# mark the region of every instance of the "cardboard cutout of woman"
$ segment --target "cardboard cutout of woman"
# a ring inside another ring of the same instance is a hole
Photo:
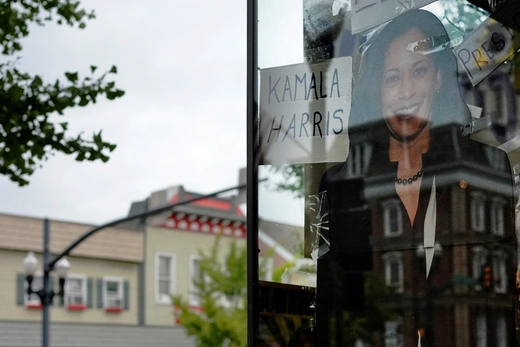
[[[460,97],[456,60],[449,46],[449,38],[443,25],[435,15],[423,10],[410,10],[387,24],[369,46],[362,59],[359,77],[354,86],[353,103],[349,123],[350,147],[347,161],[328,170],[321,180],[320,191],[326,194],[329,214],[329,229],[319,250],[316,313],[315,346],[351,346],[364,342],[374,346],[469,346],[484,338],[493,346],[492,340],[503,339],[509,346],[516,346],[514,298],[516,259],[516,245],[512,195],[513,185],[506,153],[461,136],[461,127],[470,121],[469,109]],[[481,271],[487,265],[502,273],[499,291],[496,280],[492,285],[482,283]],[[495,199],[503,202],[495,217],[489,215],[490,202],[482,208],[474,197],[480,195],[487,201]],[[476,317],[485,313],[488,333],[478,332]],[[504,319],[505,328],[495,329],[491,318]],[[489,153],[504,165],[490,169]],[[492,293],[497,300],[492,304],[482,300]]]

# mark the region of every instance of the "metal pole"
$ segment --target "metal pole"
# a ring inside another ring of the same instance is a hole
[[[44,221],[43,250],[43,266],[44,270],[43,279],[43,292],[41,297],[42,309],[42,347],[49,347],[49,307],[50,303],[49,282],[49,270],[47,266],[49,262],[50,258],[49,245],[50,232],[49,227],[49,219],[45,217]]]
[[[126,217],[115,220],[94,228],[82,235],[72,243],[64,250],[46,264],[43,264],[48,271],[52,271],[56,263],[63,257],[68,255],[69,253],[86,239],[103,229],[115,226],[119,224],[134,220],[139,219],[169,211],[172,211],[175,207],[189,204],[193,202],[212,197],[234,190],[245,189],[248,185],[245,184],[229,188],[228,188],[208,194],[181,201],[158,208]],[[258,181],[261,182],[266,181],[266,179]]]
[[[258,0],[248,0],[247,3],[247,209],[247,275],[248,331],[248,346],[255,346],[258,333],[259,322],[258,301],[259,292],[258,275],[258,160],[259,156],[258,149],[259,145],[258,140],[258,120],[257,115],[258,111],[257,96],[258,71],[257,50],[258,43],[257,34],[258,9],[257,4]]]
[[[49,273],[53,270],[56,263],[62,258],[67,255],[75,248],[86,239],[101,230],[110,227],[133,220],[143,218],[171,210],[178,206],[186,205],[196,201],[212,197],[234,190],[246,189],[247,185],[245,184],[214,192],[210,194],[204,195],[174,203],[166,206],[140,213],[131,216],[118,219],[100,226],[96,227],[85,233],[73,242],[63,251],[51,260],[50,253],[48,248],[49,244],[49,222],[48,218],[44,218],[43,262],[44,274],[42,296],[40,296],[43,310],[42,321],[42,347],[49,347],[49,314],[48,307],[54,294],[49,292]],[[262,183],[265,179],[259,181]]]

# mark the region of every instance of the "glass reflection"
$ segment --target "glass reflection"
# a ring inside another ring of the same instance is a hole
[[[346,162],[328,169],[322,177],[319,191],[326,197],[329,230],[322,230],[323,237],[319,245],[314,346],[470,346],[515,345],[515,295],[516,245],[514,224],[512,175],[507,155],[496,148],[461,135],[461,127],[471,121],[470,112],[460,95],[456,61],[450,49],[442,47],[449,39],[444,27],[435,15],[423,10],[410,10],[389,23],[367,42],[354,92],[349,126],[350,148]],[[432,49],[430,38],[436,38],[440,49]]]
[[[517,240],[515,234],[515,200],[512,173],[520,170],[512,168],[520,159],[497,148],[518,136],[516,99],[510,65],[504,64],[475,88],[459,70],[452,50],[454,42],[437,16],[424,10],[408,10],[394,20],[371,31],[356,35],[351,35],[349,12],[334,12],[334,6],[345,1],[303,0],[303,52],[309,65],[342,56],[354,57],[352,106],[348,122],[349,146],[334,145],[333,151],[342,151],[343,163],[307,163],[260,169],[271,180],[296,186],[305,198],[304,228],[297,231],[302,249],[291,249],[298,259],[268,265],[270,276],[264,274],[260,283],[260,323],[256,346],[353,346],[358,347],[517,346]],[[279,240],[293,230],[288,224],[260,221],[259,246],[269,243],[263,234]],[[273,208],[286,215],[291,210],[278,199],[266,194],[260,197],[260,214]],[[273,248],[265,247],[261,257]],[[286,177],[283,172],[297,172]]]

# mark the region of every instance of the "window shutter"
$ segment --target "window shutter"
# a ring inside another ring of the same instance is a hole
[[[49,276],[49,292],[53,292],[54,290],[54,277]],[[53,306],[54,306],[54,300],[52,300],[50,305]]]
[[[97,279],[97,308],[102,309],[103,307],[103,280],[101,279]]]
[[[18,306],[24,305],[25,299],[24,301],[25,291],[25,274],[21,273],[18,273],[17,276],[17,305],[20,305]]]
[[[124,293],[124,309],[127,310],[129,309],[129,283],[128,281],[124,281],[124,290],[123,295]]]
[[[93,304],[93,282],[92,278],[88,278],[87,281],[87,294],[86,292],[87,298],[87,306],[88,308],[92,308]]]

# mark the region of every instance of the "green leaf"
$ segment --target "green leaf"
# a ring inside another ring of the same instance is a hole
[[[39,76],[35,76],[32,83],[31,83],[30,87],[33,88],[37,88],[41,86],[42,86],[43,82],[41,78]]]
[[[116,74],[117,72],[117,67],[114,65],[113,65],[110,70],[109,72],[112,73]]]
[[[121,97],[124,92],[117,89],[115,82],[105,85],[103,79],[109,72],[100,77],[93,77],[98,67],[90,64],[91,75],[81,79],[77,72],[64,72],[63,78],[47,83],[42,76],[19,71],[19,57],[13,55],[22,50],[21,40],[29,35],[30,31],[50,22],[61,25],[65,24],[82,29],[88,21],[95,18],[94,12],[81,8],[80,0],[0,0],[0,52],[7,57],[0,64],[0,83],[2,87],[0,111],[2,117],[0,131],[0,173],[20,186],[27,185],[29,176],[48,158],[58,152],[71,155],[78,161],[99,161],[106,162],[110,158],[106,154],[114,150],[117,145],[102,141],[100,132],[95,144],[92,137],[70,136],[67,122],[50,122],[50,116],[56,113],[63,116],[68,109],[80,106],[86,106],[101,96],[105,98],[107,91],[112,91],[111,98]],[[115,66],[110,69],[111,73],[118,73]]]
[[[24,95],[24,91],[21,87],[17,85],[12,85],[8,92],[9,97],[10,96],[11,101],[16,101],[20,100],[23,95]]]
[[[89,102],[89,101],[86,97],[82,96],[79,103],[78,102],[78,106],[82,107],[86,106]]]
[[[78,74],[77,72],[75,73],[66,72],[65,75],[69,81],[73,83],[77,82],[78,78]]]

